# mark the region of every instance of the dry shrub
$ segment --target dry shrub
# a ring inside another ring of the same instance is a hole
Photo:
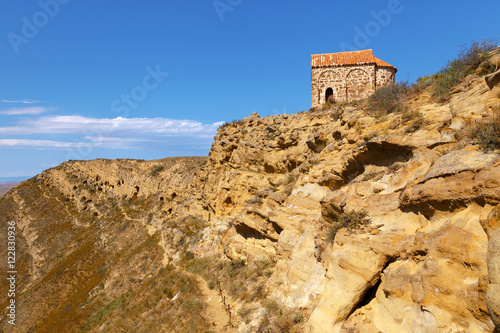
[[[428,122],[424,117],[421,112],[417,111],[410,111],[406,110],[406,111],[402,113],[401,118],[402,122],[405,123],[409,121],[411,121],[410,125],[405,129],[405,133],[412,133],[418,130],[424,126],[428,124]]]
[[[399,82],[395,84],[383,87],[377,89],[368,99],[368,107],[371,111],[375,111],[377,116],[380,117],[388,113],[403,112],[406,108],[404,103],[410,91],[409,86],[407,82]]]
[[[330,240],[333,241],[337,232],[342,228],[347,228],[348,232],[358,228],[363,225],[365,225],[368,221],[367,216],[367,212],[363,210],[359,211],[353,210],[351,211],[342,213],[338,215],[335,219],[334,223],[330,226],[329,237]]]
[[[231,127],[236,127],[243,124],[244,122],[244,120],[242,119],[240,120],[234,120],[230,122],[225,122],[221,125],[219,126],[218,130],[219,130]]]
[[[499,105],[493,109],[492,115],[489,121],[477,123],[467,130],[467,134],[472,140],[477,141],[482,148],[486,150],[491,150],[500,149],[500,105]]]
[[[256,332],[274,333],[289,332],[302,332],[300,325],[303,321],[303,316],[300,311],[285,307],[278,301],[274,299],[269,299],[264,305],[266,311],[259,325],[256,329]]]
[[[185,268],[191,272],[202,276],[207,282],[209,288],[213,289],[219,280],[222,287],[229,295],[235,299],[242,300],[246,302],[250,302],[266,298],[268,292],[264,283],[272,274],[273,262],[265,260],[255,260],[248,264],[243,260],[222,261],[215,257],[207,257],[193,259],[186,263]]]

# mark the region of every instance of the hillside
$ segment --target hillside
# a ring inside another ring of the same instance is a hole
[[[500,71],[487,77],[469,76],[453,89],[448,100],[436,102],[428,85],[410,93],[397,112],[375,111],[369,101],[330,105],[294,114],[262,117],[255,113],[245,119],[220,126],[208,157],[171,158],[153,161],[119,160],[68,161],[23,183],[0,199],[0,234],[7,234],[7,221],[16,221],[16,327],[9,326],[5,309],[0,321],[1,332],[401,332],[493,332],[500,313],[500,302],[494,292],[500,282],[497,260],[500,233],[496,208],[500,201],[500,153],[483,148],[472,130],[500,115]],[[8,280],[0,280],[2,293],[7,294]],[[0,248],[2,258],[8,257],[4,243]],[[2,271],[8,271],[5,259],[0,264]],[[8,300],[1,298],[0,307],[6,308]]]

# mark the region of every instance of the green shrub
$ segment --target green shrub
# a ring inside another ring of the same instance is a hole
[[[368,99],[368,108],[373,111],[377,111],[378,117],[388,113],[401,112],[405,110],[404,100],[405,101],[410,90],[409,86],[407,82],[399,82],[395,84],[383,87],[377,89]]]
[[[491,121],[478,123],[468,130],[468,134],[470,138],[477,141],[482,148],[486,150],[491,150],[500,149],[500,105],[493,110],[492,120]]]
[[[249,307],[250,308],[242,307],[244,308],[240,308],[237,312],[238,316],[242,317],[241,318],[246,320],[250,314],[254,309]]]
[[[193,253],[189,251],[188,251],[184,253],[185,260],[193,260],[195,258],[194,253]]]
[[[256,284],[258,285],[254,286],[246,299],[247,302],[252,302],[255,300],[259,300],[265,298],[267,295],[267,293],[264,285],[262,284]]]
[[[464,79],[467,74],[466,67],[462,62],[458,60],[453,61],[448,63],[448,65],[433,76],[433,96],[437,101],[442,102],[447,101],[451,95],[450,90]]]
[[[185,267],[187,271],[194,273],[199,275],[203,271],[211,264],[210,259],[211,258],[197,258],[193,260],[187,263],[186,263]]]
[[[245,270],[245,260],[241,259],[237,260],[235,260],[231,261],[229,265],[226,267],[226,271],[229,277],[233,278],[237,276],[242,272]]]
[[[151,172],[150,175],[154,177],[155,176],[160,172],[163,170],[164,170],[164,166],[155,166]]]
[[[432,85],[433,81],[433,80],[432,76],[426,75],[417,79],[416,84],[415,82],[412,86],[412,90],[418,92]]]
[[[114,300],[111,302],[105,307],[93,318],[92,319],[89,324],[90,328],[94,327],[95,326],[101,322],[113,311],[120,307],[125,299],[130,296],[131,292],[127,292]]]
[[[292,315],[292,320],[297,324],[301,323],[303,320],[303,316],[301,312],[298,311],[296,312]]]
[[[242,124],[243,122],[243,120],[234,120],[230,122],[225,122],[221,125],[219,126],[218,130],[226,128],[233,126],[237,126]]]
[[[497,48],[498,46],[498,41],[493,39],[484,39],[480,42],[474,40],[469,47],[467,44],[461,45],[461,52],[460,52],[457,60],[463,63],[463,65],[469,73],[473,71],[484,61],[489,59],[489,52]]]
[[[461,50],[457,58],[451,61],[442,69],[437,73],[432,76],[433,90],[433,97],[440,102],[447,101],[450,97],[450,90],[464,79],[468,75],[473,73],[481,64],[489,59],[489,52],[498,46],[498,41],[485,39],[482,42],[473,41],[469,47],[467,44],[461,46]]]
[[[265,302],[264,306],[268,314],[274,314],[281,310],[281,307],[279,302],[275,299],[270,299]]]
[[[330,240],[333,241],[337,232],[342,228],[347,228],[348,231],[351,231],[367,223],[368,221],[367,216],[367,212],[363,210],[359,211],[352,210],[352,211],[342,213],[338,215],[335,219],[334,223],[331,225],[329,235]]]

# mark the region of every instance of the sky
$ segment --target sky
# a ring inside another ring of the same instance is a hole
[[[500,1],[447,1],[415,0],[351,1],[319,0],[312,1],[212,0],[180,0],[132,1],[23,0],[1,2],[0,10],[0,178],[19,177],[28,178],[68,160],[86,160],[98,158],[133,158],[149,160],[174,156],[207,155],[219,125],[248,116],[255,111],[264,116],[309,110],[311,103],[310,55],[372,48],[375,56],[399,68],[395,79],[413,82],[420,76],[435,73],[458,54],[461,45],[486,38],[500,39]]]

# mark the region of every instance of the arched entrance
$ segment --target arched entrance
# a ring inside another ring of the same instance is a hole
[[[327,88],[325,94],[325,102],[333,103],[334,102],[333,89],[331,88]]]

